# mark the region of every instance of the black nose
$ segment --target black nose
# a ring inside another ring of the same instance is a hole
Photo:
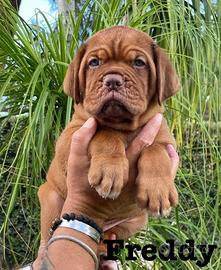
[[[122,87],[124,80],[123,82],[123,77],[121,75],[117,74],[109,74],[105,76],[103,80],[104,85],[110,90],[116,90],[116,92],[121,85]]]

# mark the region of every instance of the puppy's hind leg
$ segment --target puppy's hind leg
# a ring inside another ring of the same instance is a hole
[[[38,251],[38,255],[36,259],[33,264],[33,266],[34,270],[36,270],[40,269],[40,268],[45,251],[45,247],[49,239],[50,239],[49,230],[51,226],[52,222],[56,217],[59,218],[61,213],[61,212],[64,202],[63,198],[50,186],[48,182],[47,182],[42,185],[41,185],[39,189],[38,194],[39,199],[41,208],[41,212],[40,216],[41,220],[41,239],[40,246]]]

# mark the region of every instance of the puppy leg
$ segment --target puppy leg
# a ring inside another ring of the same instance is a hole
[[[140,157],[138,163],[138,175],[136,180],[137,190],[137,197],[138,203],[141,208],[147,208],[152,215],[157,216],[161,214],[165,216],[169,214],[172,206],[176,206],[178,202],[178,196],[171,170],[171,162],[166,149],[165,145],[156,143],[146,148],[145,148]]]
[[[114,199],[118,197],[122,189],[126,183],[128,179],[128,161],[126,157],[125,150],[125,146],[122,137],[118,131],[102,129],[96,133],[90,144],[91,163],[89,172],[88,177],[90,185],[94,187],[100,196],[107,198]]]
[[[48,182],[47,182],[40,186],[38,193],[41,209],[41,240],[37,258],[36,259],[33,264],[34,270],[36,270],[40,269],[45,250],[45,247],[49,239],[50,239],[49,230],[51,226],[53,220],[57,217],[59,218],[64,202],[62,198],[56,191],[52,189]]]

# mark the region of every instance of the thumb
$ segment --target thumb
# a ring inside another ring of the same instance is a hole
[[[159,131],[160,127],[161,126],[163,117],[161,113],[159,113],[154,116],[154,117],[150,119],[146,125],[145,125],[137,136],[132,142],[127,149],[127,156],[130,163],[136,161],[144,147],[146,147],[150,145],[154,142],[156,136]]]
[[[88,151],[88,147],[89,143],[94,135],[96,131],[97,125],[96,120],[92,117],[90,117],[84,124],[81,128],[74,133],[72,137],[71,148],[71,153],[73,153],[78,156],[87,155]]]
[[[172,144],[168,144],[166,148],[167,150],[167,152],[171,160],[171,166],[172,164],[171,170],[172,168],[172,174],[175,179],[175,176],[179,166],[179,157],[175,149]]]

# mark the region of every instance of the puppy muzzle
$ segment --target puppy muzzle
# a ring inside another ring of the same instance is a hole
[[[123,93],[125,85],[124,84],[125,82],[123,74],[117,73],[106,73],[103,77],[103,88],[106,93],[106,97],[103,100],[98,111],[97,116],[98,119],[103,121],[114,122],[118,122],[130,120],[132,118],[132,114],[129,112],[129,108],[127,108],[127,103],[122,93]]]

